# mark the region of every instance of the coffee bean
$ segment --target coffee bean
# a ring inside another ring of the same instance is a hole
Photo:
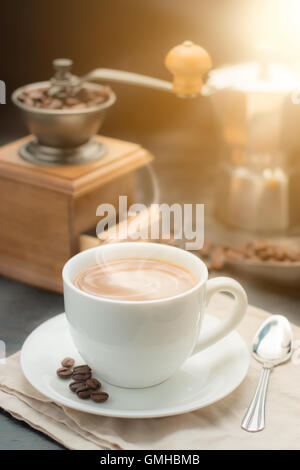
[[[105,402],[110,396],[105,392],[99,392],[102,385],[100,381],[92,377],[92,369],[86,364],[81,365],[77,366],[72,369],[72,367],[75,363],[74,359],[70,357],[65,357],[61,362],[62,366],[57,371],[58,376],[64,379],[73,377],[73,381],[69,385],[69,389],[73,392],[77,394],[80,399],[87,399],[91,398],[94,402],[98,403]]]
[[[77,392],[77,389],[81,387],[83,385],[85,385],[84,382],[72,382],[69,386],[69,388],[72,390],[70,391]]]
[[[76,373],[75,375],[73,372],[73,380],[76,381],[85,381],[90,378],[91,378],[91,373],[81,374]]]
[[[207,241],[205,243],[204,241],[203,247],[199,250],[201,258],[202,257],[207,258],[209,256],[212,249],[212,243]]]
[[[46,108],[49,106],[52,100],[52,98],[48,96],[46,96],[43,102],[43,106]]]
[[[39,90],[33,90],[29,92],[29,95],[31,99],[36,100],[42,100],[44,98],[44,94],[43,91]]]
[[[274,254],[276,259],[279,261],[283,261],[285,259],[286,253],[284,248],[279,246],[276,249]]]
[[[77,389],[83,385],[85,385],[85,383],[84,382],[80,382],[76,381],[78,382],[72,382],[69,386],[70,390],[74,392],[77,392]]]
[[[261,260],[263,261],[267,260],[269,256],[267,250],[265,249],[263,250],[261,250],[258,255]]]
[[[26,98],[25,96],[24,103],[25,105],[33,107],[35,103],[34,102],[31,98],[27,96]]]
[[[95,402],[100,403],[106,401],[109,397],[109,395],[107,393],[103,392],[93,392],[90,394],[90,398]]]
[[[66,368],[71,368],[74,364],[75,362],[73,358],[67,357],[61,361],[61,365]]]
[[[236,250],[232,249],[228,249],[226,252],[226,258],[233,261],[236,260],[241,260],[243,257],[241,253],[240,253]]]
[[[88,390],[92,390],[91,389],[86,383],[81,383],[81,385],[78,385],[76,388],[76,393],[79,392]]]
[[[244,258],[249,259],[251,259],[254,255],[255,257],[255,252],[253,246],[249,246],[245,249],[244,254]]]
[[[206,263],[207,267],[207,268],[210,272],[211,270],[213,271],[222,269],[224,265],[224,261],[214,260]]]
[[[300,251],[293,250],[286,246],[280,245],[274,245],[264,240],[255,241],[244,243],[239,246],[231,247],[226,247],[222,245],[214,245],[207,242],[203,254],[201,249],[199,252],[200,256],[204,256],[206,259],[207,268],[216,270],[223,268],[223,260],[222,249],[226,261],[237,260],[243,260],[254,261],[259,263],[270,262],[275,262],[292,263],[300,260]]]
[[[88,399],[91,395],[91,389],[84,389],[86,390],[78,391],[76,392],[78,397],[82,399]]]
[[[78,365],[80,366],[75,366],[73,369],[74,373],[87,373],[91,372],[92,369],[87,365]]]
[[[288,260],[292,262],[299,261],[299,253],[296,253],[296,252],[292,250],[288,250],[287,255]]]
[[[261,258],[255,255],[251,256],[253,257],[248,258],[248,260],[254,262],[252,261],[256,262],[260,262],[262,261]]]
[[[80,103],[80,102],[77,98],[73,97],[67,97],[65,100],[65,105],[70,106],[76,105]]]
[[[18,98],[20,101],[24,102],[27,97],[27,94],[25,93],[23,93],[19,95]]]
[[[62,367],[57,370],[57,375],[61,378],[67,378],[71,377],[73,372],[72,371],[71,369],[63,367]]]
[[[104,87],[100,90],[94,91],[83,88],[74,96],[68,96],[66,90],[61,90],[53,95],[48,94],[48,89],[44,88],[36,89],[31,89],[25,88],[22,93],[18,96],[18,100],[29,106],[57,110],[65,109],[76,110],[85,109],[89,107],[97,106],[107,100],[110,93],[110,87]]]
[[[62,100],[58,99],[52,99],[48,106],[48,109],[58,109],[62,108],[63,104]]]
[[[212,254],[211,253],[210,268],[212,270],[217,270],[222,269],[225,263],[225,252],[223,246],[222,247],[221,245],[214,248]]]
[[[55,97],[59,99],[64,100],[68,97],[68,94],[66,92],[62,91],[60,92],[56,94],[55,93]]]
[[[97,379],[93,378],[89,378],[91,379],[86,380],[86,385],[92,389],[95,390],[97,390],[101,388],[101,381],[100,383]]]
[[[91,370],[91,367],[87,364],[81,364],[79,365],[74,367],[74,370],[76,370],[84,368]]]
[[[267,247],[267,242],[263,240],[259,240],[261,241],[257,241],[253,243],[254,250],[257,252],[262,251],[260,250],[265,250]]]

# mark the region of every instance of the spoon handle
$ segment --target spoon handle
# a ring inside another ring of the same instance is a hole
[[[264,367],[262,371],[258,385],[251,403],[241,425],[243,429],[249,432],[257,432],[263,430],[265,425],[265,408],[266,394],[269,376],[270,372],[270,368],[266,368]]]

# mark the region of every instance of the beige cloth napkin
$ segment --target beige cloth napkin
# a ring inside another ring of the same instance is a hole
[[[259,433],[247,433],[240,428],[241,421],[252,398],[259,378],[261,366],[252,359],[250,368],[244,382],[229,396],[212,405],[194,412],[172,417],[149,419],[121,419],[96,416],[73,410],[54,403],[39,393],[27,382],[22,373],[18,353],[7,359],[6,364],[0,366],[0,406],[16,418],[24,421],[34,428],[48,435],[70,449],[90,450],[109,449],[144,449],[148,450],[179,449],[212,449],[300,449],[300,366],[291,361],[275,369],[270,376],[267,404],[267,422],[265,430]],[[247,314],[237,330],[249,345],[255,332],[267,315],[265,311],[249,306]],[[220,318],[231,305],[232,299],[220,294],[213,297],[207,312]],[[300,339],[300,328],[293,325],[294,339]]]

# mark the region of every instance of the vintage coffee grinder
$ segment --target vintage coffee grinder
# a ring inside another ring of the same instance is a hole
[[[112,90],[105,89],[94,81],[120,81],[130,84],[149,87],[173,93],[181,97],[193,97],[200,93],[203,87],[203,78],[211,66],[210,58],[205,50],[188,40],[169,52],[166,58],[166,65],[174,77],[173,83],[153,78],[121,71],[98,68],[81,78],[71,75],[72,62],[67,59],[54,60],[55,74],[51,81],[32,84],[18,89],[12,95],[13,102],[21,109],[32,135],[2,147],[0,151],[0,214],[1,221],[0,242],[0,273],[31,284],[61,292],[61,270],[64,263],[80,249],[80,240],[83,233],[95,227],[97,222],[96,209],[100,203],[111,203],[117,207],[119,194],[128,196],[128,204],[134,203],[134,179],[136,170],[151,161],[152,157],[149,152],[137,144],[95,135],[100,127],[107,109],[114,104],[116,97]],[[51,97],[73,97],[82,90],[98,93],[106,93],[106,100],[86,106],[63,109],[37,107],[20,97],[27,91],[39,91],[46,88]]]

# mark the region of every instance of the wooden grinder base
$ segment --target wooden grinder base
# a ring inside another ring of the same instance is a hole
[[[60,292],[62,291],[61,272],[64,263],[79,250],[79,240],[81,234],[95,227],[99,219],[96,215],[96,207],[102,203],[112,203],[117,209],[119,195],[128,195],[128,206],[134,202],[135,171],[152,160],[151,154],[136,144],[100,136],[99,139],[107,145],[108,153],[97,161],[79,165],[49,166],[35,165],[23,160],[18,154],[19,147],[33,137],[29,136],[0,148],[0,218],[1,222],[0,239],[0,274],[37,286]]]

